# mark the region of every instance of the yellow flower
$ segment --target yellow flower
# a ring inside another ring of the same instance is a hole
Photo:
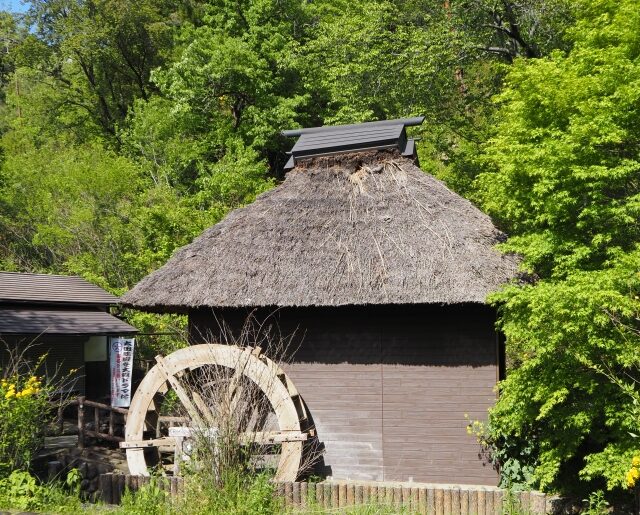
[[[640,467],[640,455],[637,455],[633,457],[632,462],[632,466],[637,468]]]
[[[640,471],[636,468],[634,467],[629,470],[626,475],[626,479],[628,487],[630,488],[634,486],[639,478],[640,478]]]
[[[16,396],[16,394],[14,390],[9,390],[5,395],[5,399],[11,399],[11,398]]]

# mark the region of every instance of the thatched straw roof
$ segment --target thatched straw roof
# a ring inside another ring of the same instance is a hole
[[[344,305],[484,302],[487,295],[516,276],[519,261],[513,256],[503,255],[493,246],[505,237],[495,228],[490,219],[471,203],[451,191],[440,181],[422,171],[396,151],[374,151],[319,158],[298,163],[280,186],[260,196],[250,206],[235,210],[188,245],[178,250],[163,267],[146,277],[122,298],[124,304],[148,310],[175,310],[194,307],[287,306],[335,306]]]

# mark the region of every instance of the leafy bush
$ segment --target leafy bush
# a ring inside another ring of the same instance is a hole
[[[29,465],[31,458],[42,442],[42,434],[43,420],[47,420],[47,415],[50,410],[47,387],[43,385],[40,377],[32,375],[27,377],[16,375],[0,380],[0,411],[2,415],[0,419],[0,477],[6,476],[12,471],[26,469]]]
[[[171,512],[170,500],[167,493],[156,483],[156,478],[152,477],[150,483],[142,486],[136,491],[127,490],[122,497],[121,506],[121,511],[129,515],[164,515]]]
[[[60,513],[77,513],[82,509],[79,494],[80,475],[74,468],[68,475],[65,483],[55,482],[39,484],[35,477],[24,471],[14,471],[7,477],[0,479],[0,508],[45,511]]]

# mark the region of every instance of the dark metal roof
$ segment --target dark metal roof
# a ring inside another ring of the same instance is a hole
[[[0,272],[0,303],[37,303],[60,304],[94,304],[111,305],[118,303],[118,298],[99,287],[88,282],[80,277],[43,274]]]
[[[407,126],[419,125],[423,122],[424,117],[401,119],[362,123],[353,125],[328,126],[282,131],[283,135],[289,137],[299,137],[291,151],[291,157],[284,169],[290,169],[294,167],[297,160],[340,153],[377,149],[396,148],[400,150],[401,154],[410,157],[415,157],[415,148],[414,141],[407,138],[406,131]]]
[[[76,310],[44,310],[22,309],[4,309],[0,308],[0,334],[79,334],[95,335],[106,334],[129,334],[137,332],[137,329],[106,312],[89,310],[82,311]]]

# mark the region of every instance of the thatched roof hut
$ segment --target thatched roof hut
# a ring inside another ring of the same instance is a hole
[[[236,210],[179,251],[161,268],[144,279],[122,298],[125,304],[149,310],[181,310],[206,306],[231,307],[254,306],[330,306],[382,304],[483,303],[487,295],[515,276],[518,265],[514,257],[500,253],[494,246],[505,238],[494,226],[489,218],[470,202],[451,191],[439,180],[423,172],[408,158],[393,150],[376,150],[328,157],[319,157],[300,163],[289,172],[281,185],[263,194],[247,207]]]
[[[478,442],[467,434],[465,415],[481,420],[495,400],[494,385],[503,372],[503,345],[495,329],[496,311],[485,304],[486,295],[517,276],[518,258],[500,253],[495,246],[506,238],[479,209],[418,168],[414,145],[404,130],[416,120],[395,120],[361,125],[297,130],[286,135],[299,136],[283,183],[244,208],[236,210],[179,251],[162,267],[145,278],[123,297],[124,304],[146,310],[188,313],[191,342],[222,338],[221,327],[239,330],[248,314],[275,319],[282,333],[303,337],[285,368],[304,400],[325,449],[325,473],[335,478],[497,484],[496,472],[479,458]]]

